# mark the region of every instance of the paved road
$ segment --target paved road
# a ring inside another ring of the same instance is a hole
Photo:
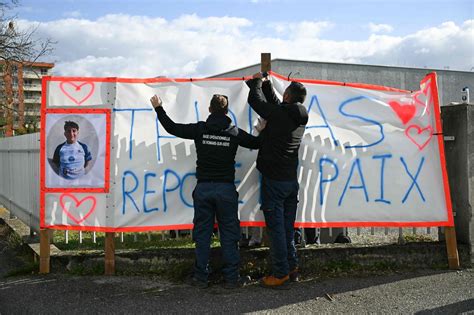
[[[207,289],[197,289],[184,285],[179,285],[148,277],[123,277],[50,275],[46,276],[24,276],[0,280],[0,314],[33,313],[37,314],[66,313],[73,314],[96,313],[186,313],[240,313],[244,312],[267,313],[356,313],[360,312],[454,314],[464,312],[474,314],[474,271],[470,269],[459,272],[437,272],[427,271],[360,278],[342,278],[320,281],[314,280],[292,285],[291,289],[286,291],[268,290],[255,285],[237,290],[226,290],[217,285]],[[333,300],[326,297],[327,292]]]

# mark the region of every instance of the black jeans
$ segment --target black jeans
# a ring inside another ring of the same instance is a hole
[[[296,217],[299,185],[296,180],[290,181],[281,181],[273,180],[263,176],[262,181],[262,199],[261,210],[263,210],[268,233],[271,243],[270,247],[272,262],[272,274],[276,277],[280,278],[288,275],[290,271],[296,268],[298,264],[294,239],[294,225]]]

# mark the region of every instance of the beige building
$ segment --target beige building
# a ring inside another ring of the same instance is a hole
[[[7,63],[1,60],[0,65],[0,136],[11,135],[24,132],[26,128],[31,131],[35,131],[39,128],[41,101],[41,80],[43,76],[51,75],[51,70],[54,66],[54,63],[47,63],[39,62],[22,64],[18,63]]]

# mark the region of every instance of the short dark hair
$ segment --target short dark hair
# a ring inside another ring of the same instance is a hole
[[[79,130],[79,126],[76,122],[72,121],[65,121],[64,128],[65,132],[68,128],[74,128],[78,130]]]
[[[286,90],[289,96],[291,104],[292,103],[304,103],[307,93],[305,86],[301,83],[300,82],[292,81],[290,85],[288,86]]]
[[[214,94],[210,102],[210,109],[211,113],[220,113],[227,114],[228,112],[228,97],[224,95],[216,94]]]

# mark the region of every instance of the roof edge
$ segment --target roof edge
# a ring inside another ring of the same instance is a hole
[[[474,73],[474,71],[460,70],[447,69],[431,68],[409,67],[386,65],[363,64],[335,62],[319,61],[299,60],[295,59],[275,58],[270,60],[273,62],[279,61],[288,62],[302,62],[316,64],[320,64],[343,65],[356,66],[367,67],[388,68],[392,68],[408,70],[422,70],[430,72],[435,71],[451,72]],[[257,63],[251,65],[231,70],[214,75],[207,77],[210,78],[215,78],[220,76],[229,74],[233,72],[242,70],[256,66],[261,64]]]

